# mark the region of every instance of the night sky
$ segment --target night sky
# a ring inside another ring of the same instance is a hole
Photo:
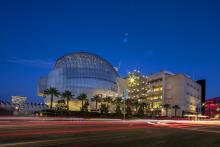
[[[115,66],[120,66],[120,75],[125,76],[131,70],[136,69],[140,70],[143,74],[149,74],[157,72],[161,70],[167,70],[176,73],[184,73],[190,76],[194,79],[199,79],[203,78],[207,79],[207,97],[214,97],[220,95],[219,85],[220,81],[219,75],[220,69],[220,1],[206,0],[178,0],[174,1],[162,0],[161,1],[155,0],[99,0],[74,0],[67,1],[63,0],[58,1],[54,0],[19,0],[15,1],[11,0],[0,0],[0,91],[0,99],[7,100],[13,95],[19,95],[28,96],[30,102],[42,102],[41,98],[37,97],[36,92],[36,87],[39,77],[48,74],[57,58],[67,53],[81,51],[91,52],[99,55],[105,58]]]

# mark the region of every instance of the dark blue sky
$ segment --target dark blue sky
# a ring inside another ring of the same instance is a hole
[[[220,2],[209,0],[186,0],[182,1],[154,0],[99,0],[74,0],[67,1],[63,0],[58,1],[54,0],[19,0],[15,1],[11,0],[0,0],[0,90],[0,99],[9,100],[10,95],[22,95],[30,97],[30,101],[42,101],[36,95],[36,83],[40,76],[45,75],[50,71],[56,58],[70,52],[81,51],[85,51],[95,53],[107,59],[115,66],[121,65],[120,74],[125,76],[129,70],[138,69],[145,74],[153,73],[165,69],[177,73],[184,73],[196,79],[207,78],[207,97],[219,96],[220,50]]]

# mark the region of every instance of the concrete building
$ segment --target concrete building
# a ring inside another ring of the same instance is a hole
[[[205,109],[205,115],[206,115],[212,118],[220,118],[220,97],[214,97],[216,98],[211,98],[207,99],[204,105]]]
[[[48,109],[48,106],[46,104],[38,103],[23,103],[17,104],[19,103],[13,103],[2,101],[0,99],[0,115],[3,114],[7,114],[11,115],[16,114],[14,115],[21,114],[33,114],[34,112]]]
[[[12,96],[11,98],[12,104],[18,104],[18,105],[26,103],[27,99],[27,97],[21,96]]]
[[[31,114],[32,114],[37,111],[40,111],[48,109],[48,106],[46,104],[38,103],[25,103],[23,104],[18,106],[20,110],[19,111],[20,113]],[[23,109],[20,109],[21,108]]]
[[[3,102],[2,103],[2,107],[8,107],[6,106],[13,108],[14,111],[18,114],[33,114],[34,112],[43,110],[48,109],[48,106],[46,104],[38,103],[28,103],[27,101],[27,97],[23,96],[12,96],[11,99],[11,103]]]
[[[9,102],[3,101],[0,99],[0,116],[3,115],[13,115],[13,113],[15,110],[14,106]]]
[[[127,77],[128,83],[129,97],[132,99],[140,99],[140,101],[144,101],[146,103],[145,112],[147,114],[155,116],[165,116],[167,112],[163,106],[167,104],[169,105],[168,112],[168,116],[175,116],[175,109],[171,107],[176,105],[179,106],[179,109],[176,109],[176,115],[181,116],[185,114],[194,114],[200,111],[201,103],[201,85],[194,81],[189,77],[185,75],[181,74],[174,74],[170,72],[166,71],[162,71],[148,76],[141,75],[139,71],[135,71],[131,73]]]
[[[196,81],[197,83],[201,85],[202,92],[201,95],[201,114],[204,115],[205,113],[205,109],[206,95],[206,81],[207,80],[204,79]]]

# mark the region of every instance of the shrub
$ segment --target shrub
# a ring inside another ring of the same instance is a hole
[[[101,114],[108,114],[109,110],[107,106],[105,104],[101,104],[100,110],[101,112]]]
[[[122,114],[120,106],[118,105],[116,108],[116,114],[121,115]]]

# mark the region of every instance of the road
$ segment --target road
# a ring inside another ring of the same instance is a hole
[[[62,118],[32,118],[0,117],[0,147],[15,146],[29,146],[70,146],[74,147],[87,146],[127,146],[137,146],[158,147],[162,146],[164,147],[168,146],[189,147],[204,147],[208,146],[215,147],[220,147],[220,122],[208,121],[178,121],[166,120],[162,121],[152,120],[131,120],[127,121],[119,120],[95,119],[84,119]]]

